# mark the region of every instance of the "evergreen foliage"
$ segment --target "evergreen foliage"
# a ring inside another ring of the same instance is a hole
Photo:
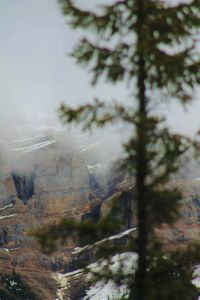
[[[92,104],[88,104],[73,108],[62,104],[61,111],[61,116],[66,123],[80,122],[84,129],[90,129],[96,126],[102,127],[109,123],[121,121],[132,127],[133,134],[130,139],[124,146],[126,157],[124,164],[129,171],[135,178],[135,182],[137,217],[137,229],[136,250],[138,254],[138,269],[130,287],[129,299],[141,300],[152,299],[183,299],[187,300],[196,299],[197,292],[190,282],[191,278],[191,265],[195,260],[198,247],[192,248],[194,261],[189,265],[178,264],[179,258],[173,253],[165,261],[161,248],[155,249],[157,244],[154,235],[154,228],[162,223],[172,224],[178,217],[181,197],[181,192],[177,189],[170,186],[171,176],[179,169],[181,158],[189,149],[198,147],[198,143],[182,135],[171,133],[165,122],[165,118],[156,116],[153,108],[162,97],[169,101],[179,100],[184,106],[192,100],[195,88],[200,82],[200,63],[197,42],[200,26],[200,0],[192,0],[186,3],[168,4],[164,1],[156,0],[120,0],[97,8],[96,12],[81,9],[71,0],[60,0],[63,12],[73,29],[83,29],[91,34],[81,39],[75,47],[72,54],[77,63],[89,67],[93,77],[92,84],[97,84],[99,79],[103,77],[108,82],[115,84],[119,82],[128,82],[131,93],[133,105],[128,107],[126,103],[110,102],[106,103],[98,99]],[[86,240],[96,237],[96,229],[94,224],[94,228],[89,228]],[[75,229],[86,231],[86,227],[82,225]],[[67,228],[64,234],[68,234]]]
[[[36,297],[29,286],[20,275],[14,271],[11,275],[3,273],[0,273],[0,282],[1,286],[0,293],[0,299],[5,300],[12,300],[16,299],[21,300],[32,300],[36,299]]]

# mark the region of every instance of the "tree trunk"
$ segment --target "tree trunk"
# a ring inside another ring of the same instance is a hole
[[[137,291],[135,291],[132,287],[129,299],[146,300],[148,299],[147,290],[147,258],[148,252],[147,248],[148,240],[148,226],[147,195],[146,180],[148,164],[147,159],[147,151],[146,149],[148,141],[147,136],[148,127],[147,120],[147,103],[145,82],[146,76],[144,53],[144,49],[142,45],[144,37],[145,10],[144,4],[145,0],[138,0],[138,13],[137,36],[138,58],[138,80],[137,84],[138,92],[138,114],[137,137],[136,170],[136,181],[137,203],[137,211],[138,233],[137,239],[138,265],[138,269],[136,275],[136,283]],[[137,292],[136,296],[135,292]]]

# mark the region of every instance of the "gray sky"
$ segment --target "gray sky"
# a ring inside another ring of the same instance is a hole
[[[108,85],[101,85],[94,90],[89,86],[90,79],[85,70],[75,65],[74,60],[66,55],[72,48],[79,35],[77,32],[72,31],[67,27],[66,22],[61,13],[60,8],[56,0],[0,0],[0,99],[0,111],[8,111],[11,115],[17,111],[30,118],[45,117],[51,117],[56,115],[55,111],[61,102],[72,104],[90,101],[96,94],[102,98],[111,98],[116,95],[122,99],[127,94],[126,89],[120,86],[114,89]],[[187,117],[178,106],[172,108],[168,108],[169,121],[173,127],[186,133],[190,133],[200,126],[200,102],[190,107]],[[91,3],[91,0],[84,0],[84,5]],[[99,1],[93,0],[93,4]]]
[[[53,109],[57,107],[60,102],[66,99],[70,102],[80,99],[84,89],[88,84],[83,75],[73,63],[66,55],[70,48],[75,38],[75,34],[67,28],[65,21],[60,12],[56,0],[0,0],[0,38],[1,42],[0,53],[0,62],[1,66],[0,73],[0,95],[1,103],[10,109],[20,108],[24,114],[51,114]],[[80,78],[82,83],[80,86]]]

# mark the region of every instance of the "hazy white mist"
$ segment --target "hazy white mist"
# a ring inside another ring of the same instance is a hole
[[[71,30],[67,24],[65,19],[56,0],[0,0],[0,39],[1,43],[0,52],[0,113],[2,116],[0,121],[1,131],[5,131],[5,127],[16,123],[20,123],[37,119],[49,119],[58,120],[57,110],[61,102],[65,102],[73,105],[90,101],[96,96],[105,99],[111,99],[115,97],[120,100],[126,99],[129,91],[121,85],[114,87],[103,83],[94,89],[90,85],[90,77],[86,70],[82,69],[74,63],[73,59],[66,55],[68,54],[81,34]],[[188,107],[188,114],[185,114],[183,109],[177,105],[172,105],[168,108],[164,106],[163,111],[167,111],[169,123],[174,129],[189,134],[193,133],[200,125],[200,107],[199,96],[198,94],[196,102]],[[87,0],[82,1],[77,0],[78,3],[85,7],[93,7],[97,3],[106,3],[109,1]]]

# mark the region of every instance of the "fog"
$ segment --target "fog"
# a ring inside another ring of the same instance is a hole
[[[90,78],[85,71],[77,66],[71,58],[67,56],[80,34],[70,30],[56,0],[31,1],[23,0],[12,1],[0,0],[0,37],[1,41],[0,58],[1,69],[0,74],[0,88],[1,110],[10,114],[12,120],[14,114],[17,119],[17,114],[24,115],[25,118],[32,119],[53,117],[57,118],[57,109],[60,103],[64,102],[75,105],[75,104],[90,101],[94,98],[96,91],[90,87]],[[101,92],[101,97],[112,94],[113,89],[107,85],[105,88],[101,86],[96,90]],[[123,93],[120,88],[120,96],[124,96]]]
[[[56,0],[0,0],[0,38],[1,42],[0,53],[0,63],[1,67],[0,72],[0,134],[8,139],[13,133],[17,126],[23,126],[30,122],[57,123],[59,123],[58,108],[61,102],[73,105],[92,101],[95,96],[99,96],[102,99],[111,99],[115,98],[125,102],[128,98],[129,92],[126,86],[120,85],[116,87],[101,82],[97,87],[92,88],[90,84],[91,78],[89,74],[83,69],[76,65],[72,58],[67,55],[72,49],[75,43],[81,35],[81,33],[72,31],[67,24],[66,21]],[[175,130],[192,135],[200,126],[199,110],[200,112],[199,95],[196,95],[197,100],[193,104],[189,106],[187,114],[178,104],[162,105],[161,112],[167,112],[168,123]],[[85,0],[83,5],[83,1],[79,0],[76,2],[86,7],[91,6],[91,0]],[[98,3],[103,2],[96,0],[92,2],[92,7]]]

